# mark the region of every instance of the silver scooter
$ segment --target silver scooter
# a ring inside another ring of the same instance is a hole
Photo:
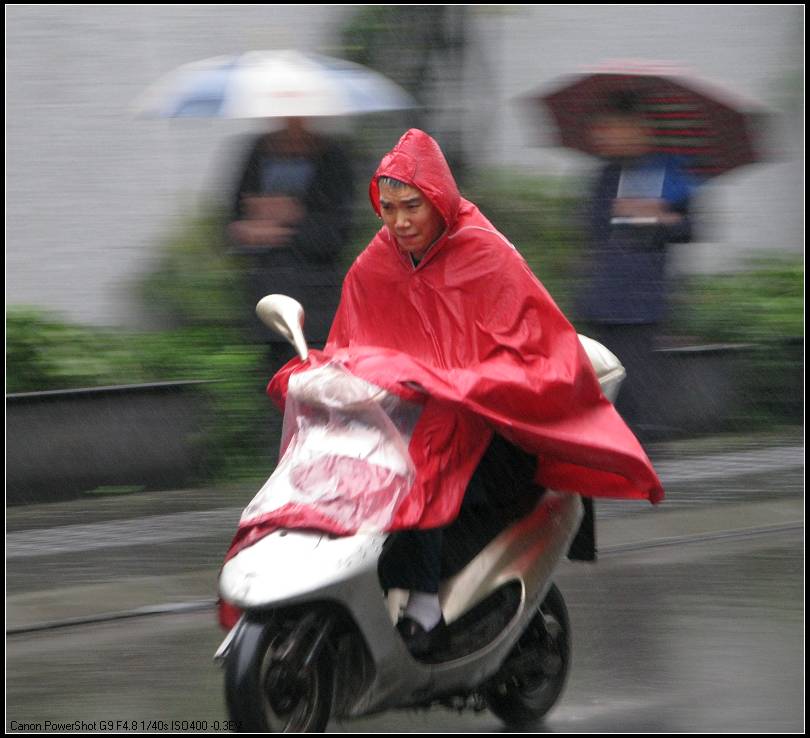
[[[391,513],[372,505],[373,524],[348,537],[307,530],[274,530],[224,563],[219,582],[220,597],[243,612],[214,657],[225,666],[226,697],[231,720],[241,732],[322,732],[331,718],[353,718],[396,708],[442,705],[458,709],[490,710],[511,727],[529,727],[548,712],[562,693],[571,660],[570,624],[562,594],[552,582],[553,571],[575,537],[583,513],[580,497],[548,490],[486,542],[464,567],[441,583],[440,598],[450,642],[438,653],[415,659],[394,627],[408,593],[382,590],[378,569],[390,534],[381,532]],[[355,463],[370,459],[392,479],[409,485],[408,432],[418,414],[410,413],[406,402],[337,367],[327,366],[310,382],[305,371],[292,376],[304,379],[289,385],[283,444],[288,445],[273,476],[243,514],[243,519],[265,513],[269,507],[300,502],[301,486],[300,467],[312,468],[325,454]],[[302,307],[290,298],[277,295],[265,297],[256,308],[261,320],[291,341],[302,358],[307,358]],[[617,358],[598,343],[580,336],[608,399],[614,400],[625,374]],[[307,422],[290,442],[295,414],[316,407],[315,417],[340,417],[343,424]],[[343,518],[358,514],[358,502],[336,498],[334,485],[329,504]],[[370,429],[375,411],[381,419],[376,429]]]

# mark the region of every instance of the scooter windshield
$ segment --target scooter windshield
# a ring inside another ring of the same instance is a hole
[[[293,374],[289,382],[282,436],[282,455],[276,470],[242,514],[242,524],[292,506],[301,508],[301,521],[307,521],[306,512],[311,510],[313,521],[330,520],[334,528],[348,532],[385,530],[391,522],[399,505],[412,488],[416,473],[407,448],[422,407],[417,403],[407,401],[351,374],[336,361],[323,366]]]

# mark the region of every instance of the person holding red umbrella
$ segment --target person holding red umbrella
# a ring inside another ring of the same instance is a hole
[[[692,240],[689,210],[698,184],[762,158],[761,126],[767,116],[760,106],[696,76],[677,64],[636,60],[605,62],[558,82],[553,89],[526,97],[532,109],[551,113],[561,145],[600,157],[603,163],[589,198],[587,272],[577,317],[583,321],[583,329],[613,351],[628,369],[628,379],[619,398],[619,409],[634,429],[643,435],[643,422],[654,415],[645,406],[654,392],[652,359],[653,339],[665,315],[667,290],[666,275],[668,246]]]
[[[688,208],[698,182],[687,170],[688,162],[685,158],[653,150],[648,121],[642,114],[639,96],[634,91],[620,90],[608,98],[605,107],[592,117],[590,125],[591,148],[604,162],[589,198],[586,281],[578,306],[579,317],[588,325],[587,332],[614,352],[627,368],[628,379],[616,405],[624,418],[638,434],[643,435],[649,415],[644,411],[652,392],[654,338],[665,315],[667,286],[666,274],[668,245],[690,242],[693,234]]]

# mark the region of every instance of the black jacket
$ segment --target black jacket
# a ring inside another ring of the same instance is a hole
[[[324,343],[339,300],[341,280],[341,253],[347,241],[351,224],[352,194],[352,175],[349,160],[343,148],[335,142],[319,138],[313,154],[306,159],[285,154],[278,145],[278,133],[262,135],[253,142],[246,157],[232,202],[232,221],[244,218],[242,196],[248,194],[274,194],[294,196],[302,202],[306,213],[289,242],[283,246],[245,247],[232,243],[232,253],[242,262],[248,299],[254,305],[264,295],[275,293],[287,294],[303,304],[306,314],[305,336],[314,344]],[[306,177],[287,186],[283,177],[268,177],[268,172],[283,171],[298,162],[306,168]],[[265,339],[280,341],[280,337],[261,332]]]

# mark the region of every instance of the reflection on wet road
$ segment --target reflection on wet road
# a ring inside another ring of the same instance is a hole
[[[564,564],[557,580],[568,601],[575,639],[573,668],[564,696],[539,729],[554,732],[712,732],[801,731],[803,726],[803,530],[795,528],[772,533],[642,549],[610,555],[596,565]],[[84,721],[204,721],[211,733],[223,728],[226,714],[222,690],[222,674],[210,659],[222,636],[210,612],[152,617],[7,637],[7,724]],[[498,722],[488,711],[479,715],[438,710],[394,713],[330,725],[336,732],[485,732],[502,730]]]

